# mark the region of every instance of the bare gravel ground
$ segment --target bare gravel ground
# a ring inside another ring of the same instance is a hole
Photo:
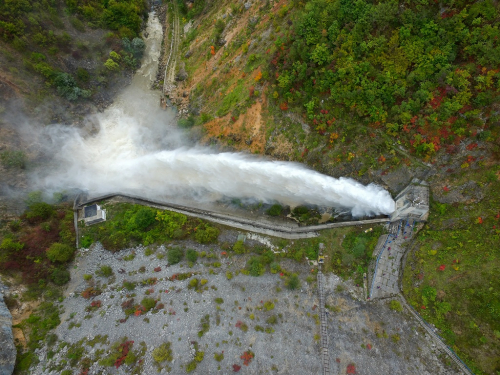
[[[174,361],[162,363],[160,374],[186,374],[186,365],[193,360],[197,350],[204,352],[204,357],[192,374],[228,374],[234,371],[233,365],[241,366],[240,374],[321,374],[316,282],[308,284],[305,280],[310,271],[310,266],[282,259],[281,267],[301,274],[301,289],[289,291],[280,275],[267,273],[259,278],[236,273],[244,267],[248,255],[225,257],[217,246],[201,245],[185,241],[181,246],[213,254],[213,258],[201,258],[190,268],[185,260],[176,265],[168,266],[167,258],[158,259],[158,254],[165,254],[169,248],[159,247],[154,254],[146,256],[144,247],[129,249],[112,254],[96,244],[79,252],[72,273],[72,280],[68,286],[60,325],[56,330],[59,342],[50,348],[46,346],[36,352],[41,362],[30,370],[32,374],[61,374],[64,369],[80,375],[81,364],[70,367],[70,348],[59,344],[63,341],[84,348],[81,358],[89,357],[91,364],[88,374],[156,374],[159,369],[152,357],[152,351],[165,342],[170,342]],[[368,303],[356,301],[351,295],[360,290],[343,283],[334,275],[326,275],[327,301],[329,305],[329,337],[332,374],[344,374],[354,365],[358,374],[380,373],[389,374],[452,374],[445,367],[414,321],[409,316],[389,310],[387,302]],[[118,368],[100,366],[97,359],[105,357],[111,345],[125,336],[134,342],[133,350],[140,349],[143,341],[147,348],[138,361],[139,365],[122,365]],[[131,315],[127,320],[121,304],[133,297],[138,304],[147,293],[165,306],[160,309],[155,309],[138,316]],[[80,293],[91,285],[100,286],[102,294],[85,300]],[[108,279],[96,276],[95,272],[101,265],[110,265],[115,274]],[[197,290],[188,288],[191,278],[206,279],[207,283]],[[197,334],[202,328],[200,319],[209,314],[209,330],[201,337]],[[243,365],[242,353],[250,349],[255,354],[248,366]],[[169,281],[173,274],[194,273],[189,279]],[[139,283],[132,292],[122,288],[124,280]],[[92,346],[88,343],[98,335],[108,335],[107,340]],[[102,306],[91,312],[85,311],[92,301],[101,300]],[[141,285],[141,281],[153,277],[158,279],[155,285]],[[214,354],[223,352],[224,358],[219,362],[214,359]],[[228,281],[225,271],[231,271],[235,276]],[[238,322],[246,324],[249,329],[245,332],[241,329]],[[267,301],[275,305],[268,311],[264,306]],[[84,281],[84,274],[94,275],[90,281]],[[275,324],[266,322],[272,315],[276,318]],[[223,298],[223,303],[216,303],[215,298]],[[132,260],[126,260],[132,254],[136,254]],[[220,267],[214,266],[214,262],[222,263]],[[398,334],[399,342],[393,336]]]
[[[328,317],[329,349],[333,374],[348,374],[347,369],[349,365],[353,365],[356,370],[356,374],[445,374],[449,375],[460,374],[458,370],[448,365],[449,359],[440,352],[429,336],[412,316],[406,312],[396,312],[389,308],[390,299],[366,302],[353,299],[348,291],[354,289],[345,284],[335,275],[326,276],[325,288],[326,304],[333,307],[336,312],[329,312]]]

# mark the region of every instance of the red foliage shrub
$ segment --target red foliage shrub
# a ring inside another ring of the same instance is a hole
[[[81,294],[82,297],[86,299],[89,299],[96,296],[101,294],[101,291],[92,287],[88,287],[88,288],[84,290]]]
[[[446,267],[445,265],[441,265],[438,267],[438,271],[444,271]]]
[[[477,146],[478,148],[478,144],[476,143],[472,143],[470,144],[466,147],[468,151],[469,150],[470,151],[476,148]]]
[[[280,108],[283,112],[284,111],[288,110],[288,104],[287,102],[283,102],[280,104]]]
[[[123,354],[117,359],[116,360],[114,366],[118,369],[123,362],[127,356],[129,352],[132,345],[133,345],[134,341],[127,341],[124,343],[120,344],[120,346],[119,351]]]
[[[346,374],[357,374],[356,368],[354,364],[353,365],[352,363],[348,365],[346,369]]]
[[[254,357],[254,353],[250,351],[246,351],[248,352],[244,352],[243,355],[239,358],[243,359],[244,365],[247,366],[249,365],[251,361]]]
[[[146,312],[146,310],[144,306],[140,305],[136,306],[136,309],[134,313],[134,316],[139,316]]]
[[[134,304],[134,299],[133,298],[126,301],[124,301],[121,305],[122,309],[125,310],[131,308]]]
[[[161,271],[161,267],[156,267],[155,269],[154,267],[154,272],[160,272]]]
[[[233,364],[233,371],[236,372],[240,371],[241,368],[242,367],[236,364]]]

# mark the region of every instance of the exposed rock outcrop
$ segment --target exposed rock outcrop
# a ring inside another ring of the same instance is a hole
[[[3,298],[3,294],[1,290],[1,283],[0,286],[0,359],[0,374],[5,375],[9,375],[13,373],[16,357],[16,348],[14,344],[12,329],[12,317],[9,310],[6,305]]]

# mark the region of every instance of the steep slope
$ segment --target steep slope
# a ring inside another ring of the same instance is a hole
[[[434,1],[313,1],[246,2],[195,2],[199,15],[185,14],[186,33],[181,50],[181,66],[189,77],[178,83],[176,97],[191,115],[179,122],[184,127],[202,128],[203,142],[226,148],[268,154],[275,158],[305,162],[315,169],[333,176],[351,176],[365,183],[376,181],[396,193],[414,177],[428,179],[433,193],[430,221],[413,245],[405,274],[404,288],[410,303],[428,320],[437,326],[449,345],[478,373],[494,374],[499,370],[500,320],[495,270],[500,265],[498,215],[500,204],[500,131],[499,120],[500,58],[498,1]]]

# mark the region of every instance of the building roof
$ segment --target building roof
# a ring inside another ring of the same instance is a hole
[[[87,218],[92,217],[97,215],[97,211],[98,209],[97,204],[95,204],[93,205],[84,207],[84,217]]]

